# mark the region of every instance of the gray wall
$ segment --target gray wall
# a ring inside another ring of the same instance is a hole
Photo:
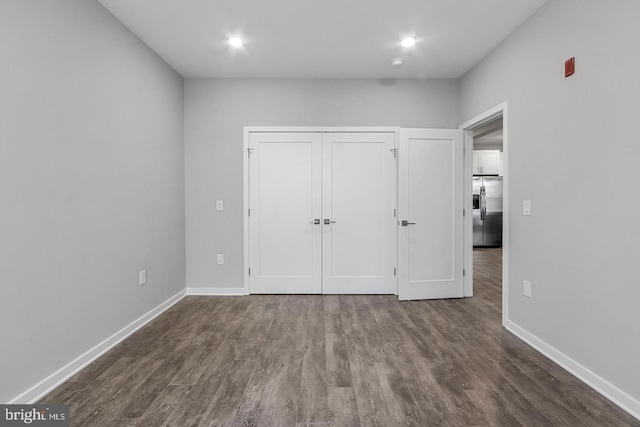
[[[459,125],[458,98],[458,80],[407,80],[401,81],[351,80],[185,80],[186,243],[187,271],[187,287],[215,287],[230,288],[243,286],[243,174],[243,126],[389,126],[451,128]],[[222,199],[225,203],[223,212],[215,211],[215,199]],[[216,253],[225,253],[225,265],[216,265]]]
[[[7,402],[184,288],[184,212],[183,79],[96,2],[85,0],[3,0],[0,7],[0,94],[0,281],[2,290],[0,316],[0,402]],[[137,271],[147,268],[147,284],[139,288]]]
[[[640,3],[635,0],[618,0],[614,2],[571,0],[551,0],[461,80],[461,107],[465,121],[506,100],[509,104],[509,163],[511,183],[511,213],[510,316],[511,320],[636,398],[640,400],[640,370],[637,365],[640,354],[640,284],[637,265],[640,258],[639,185],[640,143],[638,139],[637,123],[640,110],[640,52],[638,48]],[[576,75],[564,79],[564,60],[576,56]],[[523,199],[532,199],[532,216],[522,217]],[[523,279],[532,281],[532,298],[523,297]]]

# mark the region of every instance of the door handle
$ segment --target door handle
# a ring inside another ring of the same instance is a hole
[[[481,200],[480,201],[480,220],[484,220],[486,216],[486,191],[484,186],[481,187],[480,196]]]
[[[402,220],[401,222],[401,226],[415,225],[417,223],[413,222],[408,222],[408,220]]]
[[[327,225],[331,224],[336,223],[336,221],[332,221],[329,219],[324,219],[324,224]]]
[[[311,222],[308,223],[310,224],[319,225],[320,223],[320,219],[315,219]]]

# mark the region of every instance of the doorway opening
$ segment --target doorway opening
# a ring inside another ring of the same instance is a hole
[[[473,236],[473,260],[474,294],[499,312],[501,311],[502,260],[503,193],[503,117],[500,116],[474,129],[473,130],[472,202]]]
[[[505,102],[460,126],[465,132],[465,155],[466,167],[465,190],[466,210],[465,233],[465,266],[468,270],[465,295],[481,297],[502,313],[503,325],[508,316],[508,250],[509,246],[508,233],[508,151],[507,128],[507,106]]]

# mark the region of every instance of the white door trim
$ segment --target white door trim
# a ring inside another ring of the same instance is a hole
[[[249,295],[249,269],[250,263],[249,208],[250,204],[249,199],[250,195],[249,182],[249,152],[250,134],[256,132],[275,132],[280,133],[293,132],[297,133],[304,132],[317,132],[327,133],[336,132],[340,133],[357,132],[378,132],[393,133],[395,136],[395,148],[397,146],[399,127],[356,127],[288,126],[245,126],[243,129],[243,149],[242,153],[243,161],[243,247],[244,257],[243,268],[244,268],[243,277],[244,284],[243,291],[244,295]],[[396,186],[395,181],[392,185]]]
[[[243,271],[244,295],[249,295],[249,288],[250,278],[249,274],[250,256],[249,258],[250,250],[249,219],[249,200],[250,196],[249,187],[249,154],[250,136],[251,128],[244,127],[243,132],[243,147],[242,151],[243,165],[243,237],[244,235],[243,244],[244,259],[243,263],[244,273]]]
[[[502,268],[502,324],[505,325],[509,317],[508,303],[509,277],[509,253],[510,243],[509,232],[510,212],[509,193],[510,178],[509,167],[509,145],[508,140],[509,136],[508,103],[505,101],[460,125],[459,129],[463,130],[465,135],[465,195],[465,209],[467,213],[465,223],[465,252],[464,267],[467,273],[465,277],[465,296],[469,297],[473,295],[473,250],[472,201],[471,192],[472,178],[473,146],[472,129],[502,115],[503,119],[503,238],[502,249],[503,253]]]

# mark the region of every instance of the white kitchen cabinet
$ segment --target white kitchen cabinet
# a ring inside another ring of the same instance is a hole
[[[473,155],[473,175],[497,175],[501,174],[502,167],[501,162],[501,152],[498,150],[474,150]]]
[[[474,149],[473,154],[473,175],[479,175],[480,173],[480,152]]]

